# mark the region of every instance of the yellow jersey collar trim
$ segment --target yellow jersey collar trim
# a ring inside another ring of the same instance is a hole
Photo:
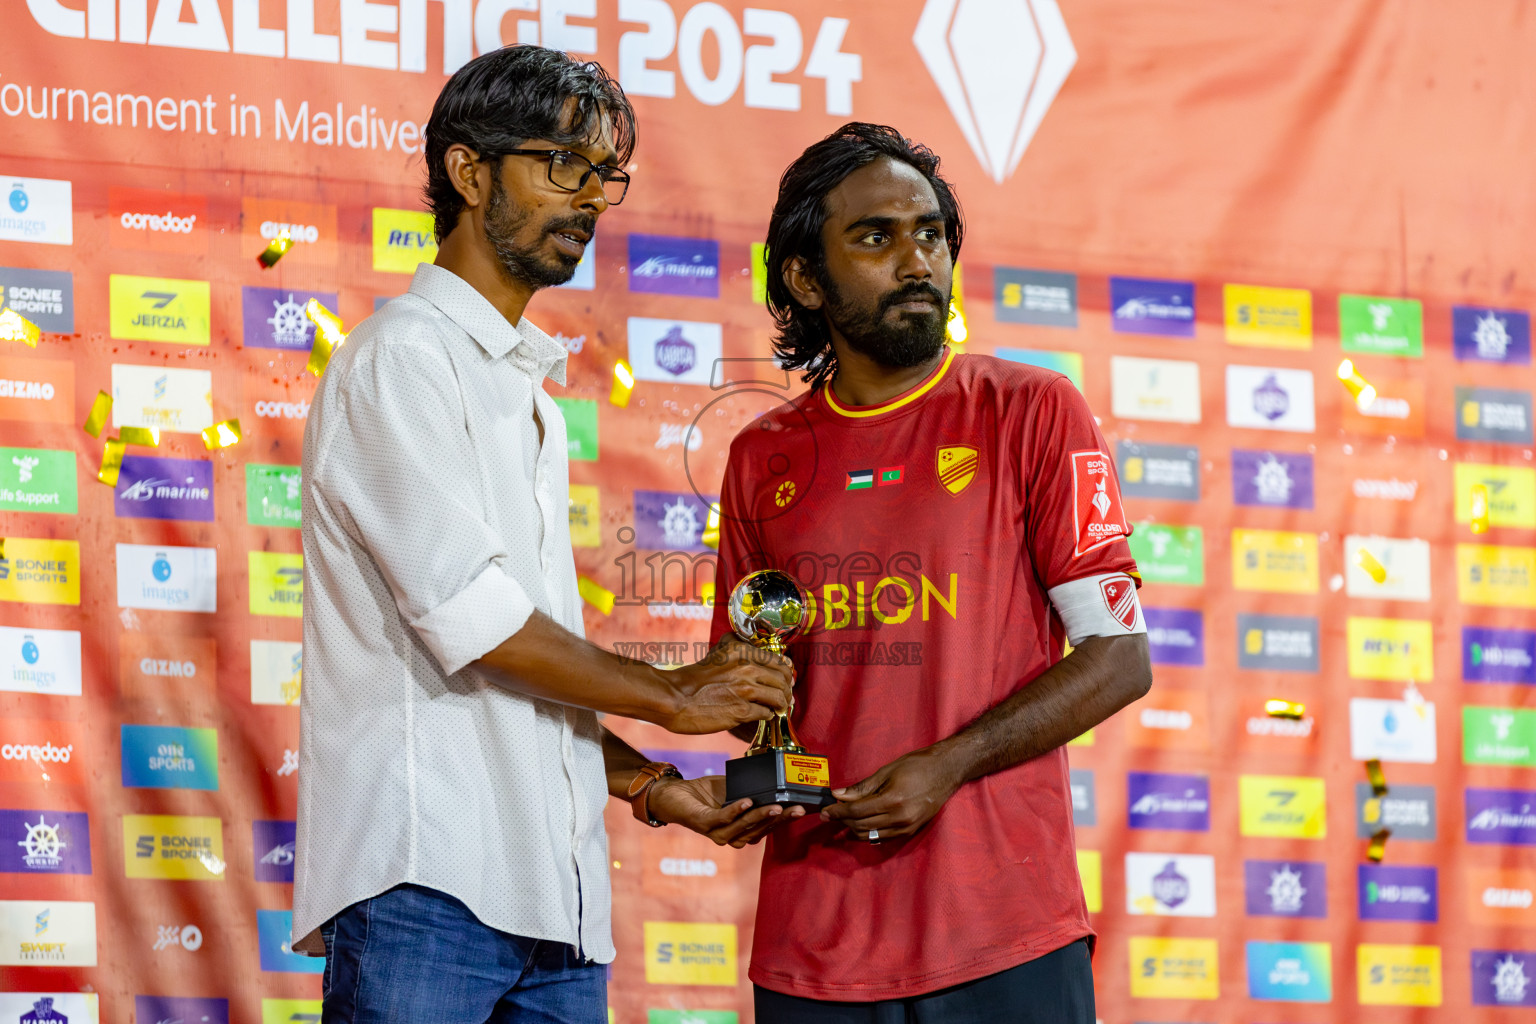
[[[846,418],[866,418],[888,413],[917,401],[943,380],[954,359],[956,349],[946,344],[946,354],[941,364],[928,379],[908,392],[880,405],[868,407],[852,407],[841,405],[835,397],[830,381],[823,389],[826,404],[835,413]]]

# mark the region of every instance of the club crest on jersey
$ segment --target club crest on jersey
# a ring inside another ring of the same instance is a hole
[[[1100,589],[1110,614],[1128,630],[1134,629],[1137,615],[1137,604],[1135,598],[1135,583],[1127,576],[1115,576],[1110,578],[1100,580]]]
[[[979,464],[979,453],[975,447],[967,445],[952,445],[938,448],[936,466],[939,481],[951,494],[958,495],[969,486],[976,474]]]
[[[1117,481],[1109,456],[1099,449],[1071,452],[1075,511],[1076,542],[1073,557],[1080,556],[1102,545],[1128,536],[1130,531],[1125,518]]]

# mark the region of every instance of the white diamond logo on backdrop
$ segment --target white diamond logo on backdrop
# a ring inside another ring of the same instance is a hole
[[[1012,175],[1046,113],[1078,58],[1056,0],[928,0],[912,40],[979,162],[997,184]]]

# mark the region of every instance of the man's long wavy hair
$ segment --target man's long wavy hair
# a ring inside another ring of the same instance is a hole
[[[892,127],[852,121],[805,150],[784,172],[768,230],[766,249],[767,304],[779,330],[772,344],[784,368],[803,370],[802,379],[816,389],[831,380],[838,368],[824,311],[807,309],[796,302],[784,280],[784,266],[798,256],[822,288],[828,287],[822,233],[827,217],[826,198],[849,174],[885,156],[908,164],[924,175],[937,197],[952,261],[958,260],[964,233],[963,216],[951,185],[938,174],[939,159],[929,148],[908,139]]]

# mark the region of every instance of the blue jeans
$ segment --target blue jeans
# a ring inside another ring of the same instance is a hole
[[[501,933],[481,923],[463,903],[437,890],[405,884],[347,908],[321,928],[327,956],[323,982],[322,1024],[606,1024],[606,971],[604,965],[584,961],[570,945]]]

